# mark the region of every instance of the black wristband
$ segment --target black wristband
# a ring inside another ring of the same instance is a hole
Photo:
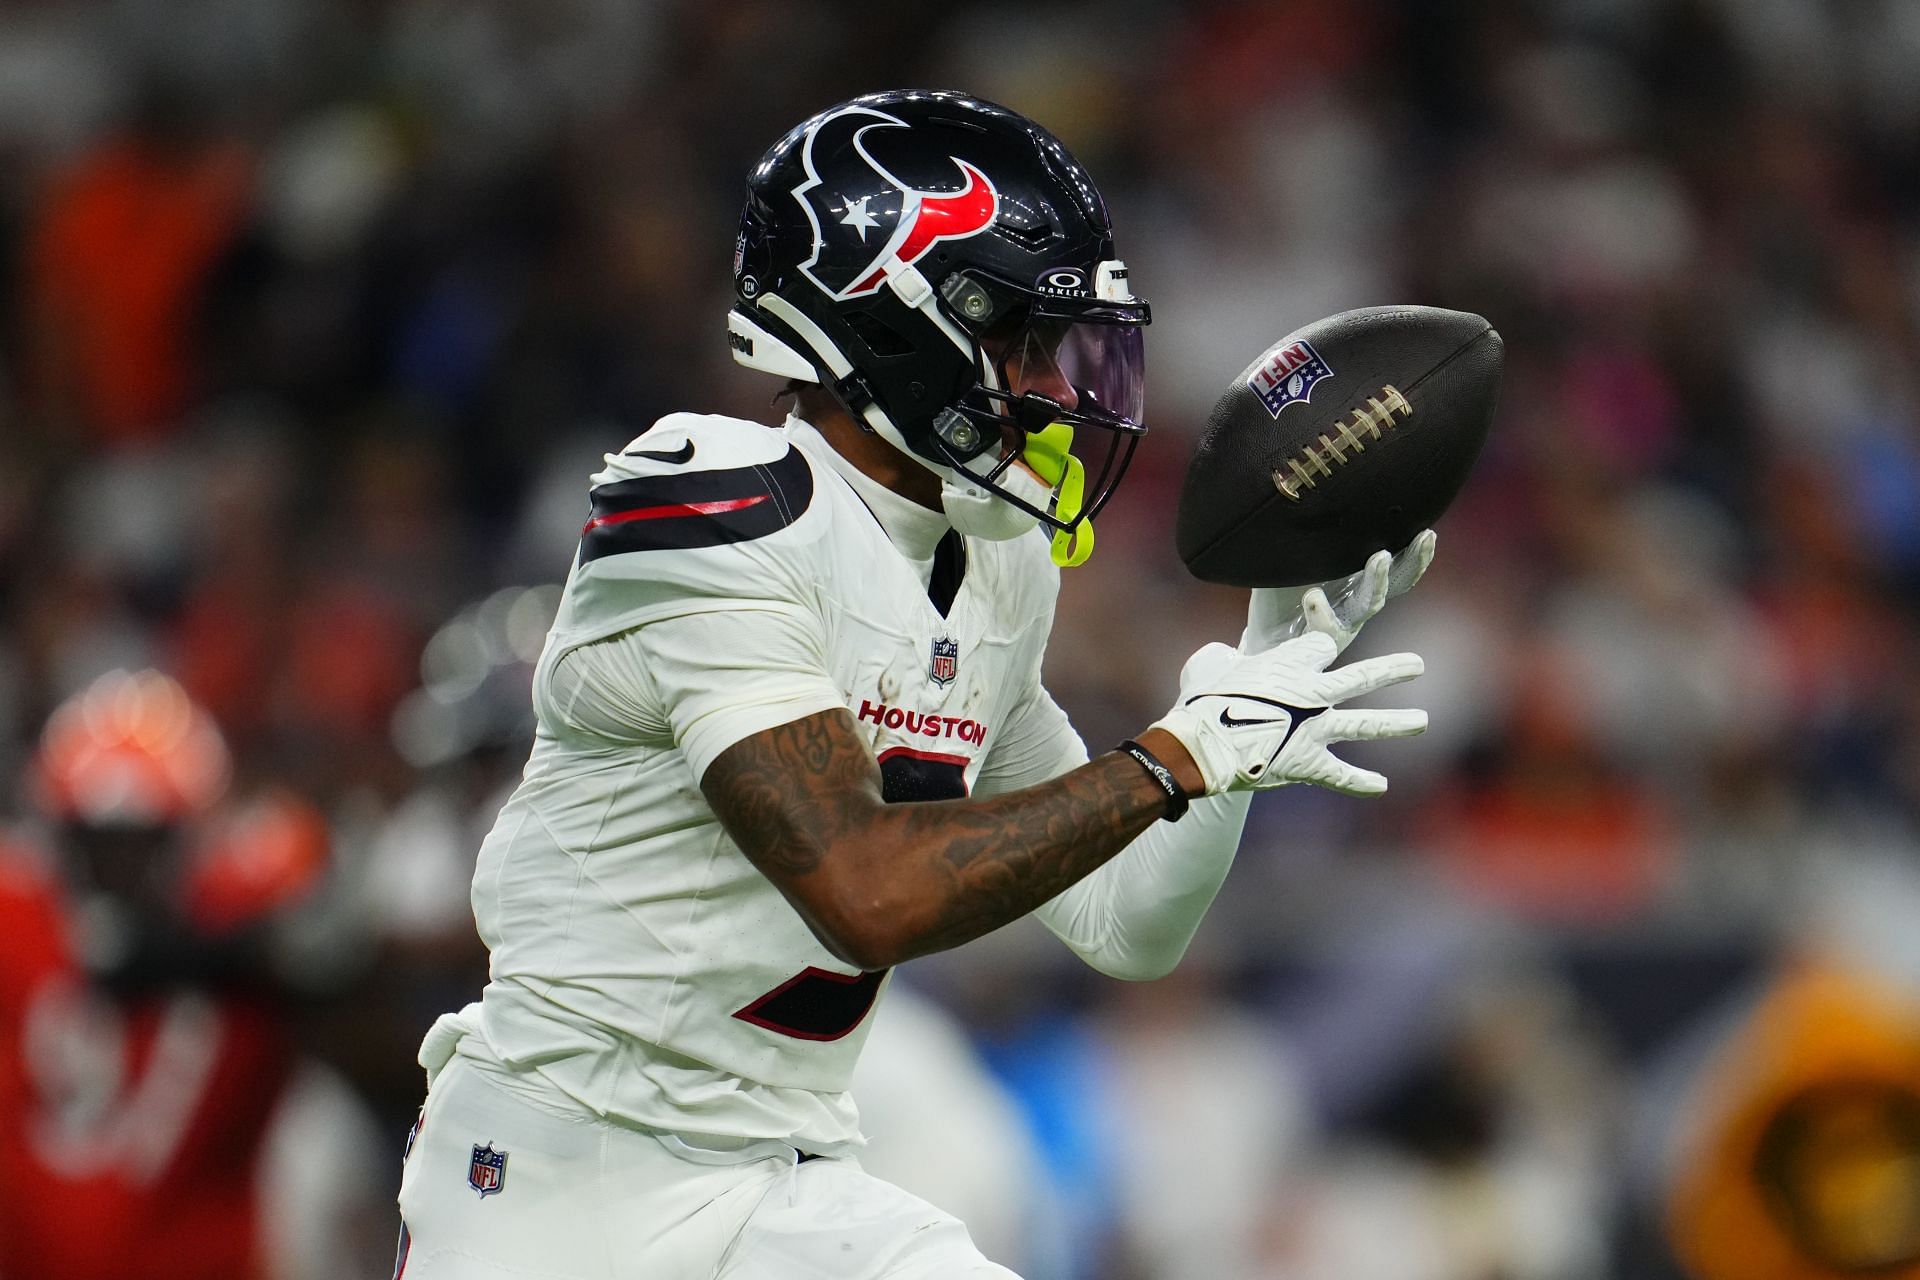
[[[1136,741],[1129,739],[1120,743],[1116,749],[1137,761],[1164,792],[1167,798],[1163,820],[1176,821],[1188,811],[1189,797],[1169,768]]]

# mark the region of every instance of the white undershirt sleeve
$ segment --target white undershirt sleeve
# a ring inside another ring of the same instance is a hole
[[[696,781],[725,749],[752,735],[822,711],[845,708],[845,697],[826,671],[825,642],[819,618],[796,606],[757,601],[654,620],[612,637],[578,647],[560,658],[550,678],[549,699],[564,729],[622,742],[658,744],[669,739],[681,749]]]
[[[1157,822],[1100,868],[1035,911],[1041,922],[1093,968],[1116,978],[1140,981],[1164,976],[1178,964],[1229,871],[1242,834],[1251,792],[1195,799],[1179,823]],[[1063,711],[1039,685],[1009,718],[978,778],[977,794],[998,794],[1045,782],[1087,762],[1089,753]]]

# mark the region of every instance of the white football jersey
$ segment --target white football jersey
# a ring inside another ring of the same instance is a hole
[[[1042,536],[966,541],[964,577],[944,617],[921,578],[804,423],[775,428],[731,418],[682,414],[662,419],[593,477],[592,514],[535,678],[536,743],[524,776],[481,848],[471,897],[481,935],[491,951],[490,985],[462,1028],[481,1032],[463,1052],[504,1065],[514,1077],[614,1119],[677,1133],[777,1139],[818,1151],[860,1140],[847,1086],[886,974],[857,972],[824,949],[795,911],[720,829],[697,782],[724,749],[750,735],[825,709],[845,707],[879,759],[888,800],[939,799],[1038,780],[1086,757],[1038,679],[1059,581]],[[629,666],[576,672],[568,664],[584,645]],[[1004,744],[998,778],[981,772],[996,744]]]

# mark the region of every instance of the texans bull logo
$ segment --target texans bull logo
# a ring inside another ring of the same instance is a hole
[[[867,135],[876,130],[909,127],[903,120],[870,108],[849,107],[825,117],[806,135],[802,157],[807,179],[792,193],[805,209],[814,233],[813,254],[800,269],[836,301],[870,294],[885,281],[884,264],[895,257],[909,266],[925,255],[937,242],[977,236],[995,221],[1000,197],[988,176],[969,162],[953,157],[962,184],[957,191],[918,190],[884,168],[869,151]]]

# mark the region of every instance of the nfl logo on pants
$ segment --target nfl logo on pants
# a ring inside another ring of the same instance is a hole
[[[500,1192],[504,1185],[505,1167],[508,1155],[506,1151],[496,1151],[489,1142],[484,1146],[477,1145],[473,1146],[469,1170],[469,1185],[483,1198]]]

